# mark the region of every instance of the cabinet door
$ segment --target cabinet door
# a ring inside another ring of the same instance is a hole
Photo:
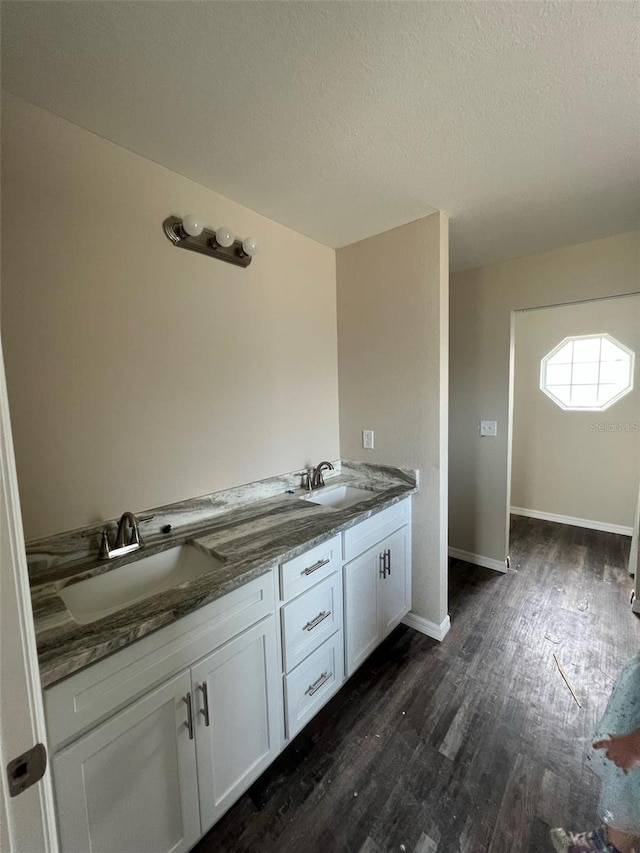
[[[380,592],[382,616],[382,637],[387,636],[409,610],[411,606],[410,595],[411,584],[409,554],[408,527],[403,527],[384,540],[379,547],[386,558],[386,568],[384,576],[380,578]]]
[[[378,581],[382,568],[381,551],[374,547],[343,567],[343,572],[346,673],[349,677],[380,642],[380,626],[378,594]]]
[[[62,853],[181,853],[190,849],[200,837],[200,828],[194,742],[189,736],[187,696],[191,685],[189,672],[183,672],[136,702],[59,753],[53,760],[53,767]]]
[[[192,684],[195,701],[197,765],[202,829],[205,833],[272,761],[278,753],[281,724],[276,715],[280,706],[276,692],[278,686],[275,617],[271,615],[218,649],[192,668]]]

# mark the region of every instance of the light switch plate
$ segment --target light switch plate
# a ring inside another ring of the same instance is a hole
[[[367,449],[374,450],[374,430],[362,430],[362,448]]]
[[[481,420],[480,423],[480,436],[486,436],[495,437],[497,434],[497,421]]]

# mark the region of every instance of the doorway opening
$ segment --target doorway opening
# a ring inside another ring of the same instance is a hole
[[[640,479],[640,292],[627,295],[512,311],[508,461],[508,503],[506,509],[507,544],[511,517],[527,517],[632,536],[636,514]]]

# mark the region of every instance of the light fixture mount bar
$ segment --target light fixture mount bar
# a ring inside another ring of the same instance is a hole
[[[244,252],[241,240],[236,239],[230,247],[222,247],[217,243],[214,231],[205,228],[199,236],[188,235],[182,226],[182,218],[170,216],[163,223],[164,232],[169,240],[177,247],[201,253],[244,268],[248,267],[253,258]]]

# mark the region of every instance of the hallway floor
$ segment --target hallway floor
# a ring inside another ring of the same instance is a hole
[[[511,570],[505,575],[452,560],[450,575],[451,632],[441,644],[401,625],[193,851],[197,853],[477,853],[549,853],[548,828],[557,824],[581,830],[594,825],[599,781],[590,773],[586,755],[591,733],[605,705],[618,670],[640,647],[640,621],[628,607],[632,584],[626,570],[630,539],[625,537],[519,517],[512,518]],[[552,653],[557,655],[583,707],[578,707],[557,668]]]

